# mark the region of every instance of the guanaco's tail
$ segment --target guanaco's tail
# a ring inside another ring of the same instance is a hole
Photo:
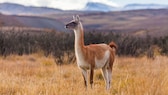
[[[109,45],[111,48],[115,48],[116,51],[118,48],[118,47],[113,41],[109,43]]]

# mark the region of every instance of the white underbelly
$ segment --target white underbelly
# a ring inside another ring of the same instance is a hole
[[[108,49],[105,53],[103,58],[101,59],[99,59],[95,58],[95,69],[103,68],[107,63],[108,66],[107,62],[109,62],[108,59],[109,61],[110,52]]]

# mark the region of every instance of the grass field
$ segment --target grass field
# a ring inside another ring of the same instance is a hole
[[[92,90],[89,86],[87,90],[84,87],[83,79],[81,73],[76,64],[77,63],[71,64],[62,65],[60,66],[56,65],[54,60],[52,56],[48,57],[44,57],[43,55],[37,54],[30,55],[24,55],[22,56],[12,55],[5,58],[0,56],[0,95],[168,95],[168,58],[163,56],[159,56],[152,60],[145,57],[140,58],[122,57],[117,57],[114,64],[113,71],[112,86],[110,91],[106,91],[104,81],[100,70],[95,70],[94,81],[94,86]]]

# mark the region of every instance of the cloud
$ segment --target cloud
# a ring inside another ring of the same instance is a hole
[[[22,4],[28,6],[41,6],[50,7],[57,8],[65,10],[81,9],[85,7],[83,6],[85,6],[87,2],[97,2],[107,4],[107,5],[118,6],[117,4],[109,0],[0,0],[0,3],[4,2],[8,2]]]
[[[101,3],[105,4],[116,7],[120,7],[119,6],[118,4],[113,2],[110,0],[90,0],[88,1]]]
[[[75,9],[80,9],[84,7],[87,1],[83,0],[63,0],[65,1],[61,0],[56,0],[58,1],[54,0],[53,1],[53,3],[51,5],[53,8],[54,6],[65,10],[70,9],[70,10]]]
[[[48,7],[59,8],[65,10],[81,9],[84,7],[87,2],[97,2],[102,3],[113,6],[117,7],[121,7],[119,6],[124,5],[130,3],[151,3],[164,4],[168,4],[167,0],[162,0],[162,2],[159,1],[161,0],[147,0],[149,1],[143,0],[138,0],[140,1],[136,0],[0,0],[0,3],[7,2],[16,3],[25,5],[30,6],[43,6]]]
[[[29,6],[31,5],[38,6],[38,4],[37,0],[0,0],[0,3],[8,2],[13,3],[21,4]]]
[[[7,2],[15,3],[20,4],[26,5],[29,6],[44,6],[48,7],[59,8],[65,10],[80,9],[84,7],[87,2],[87,0],[0,0],[0,3]]]

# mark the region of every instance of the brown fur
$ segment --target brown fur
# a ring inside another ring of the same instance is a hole
[[[113,48],[118,49],[118,47],[113,41],[109,43],[109,45],[111,48],[115,47]]]
[[[93,66],[94,69],[95,65],[95,58],[99,59],[99,60],[103,58],[106,50],[111,50],[109,51],[113,52],[109,46],[108,45],[104,45],[104,43],[101,47],[101,44],[91,44],[93,45],[84,46],[82,52],[83,50],[83,54],[85,58],[86,61],[87,59],[87,62]]]

